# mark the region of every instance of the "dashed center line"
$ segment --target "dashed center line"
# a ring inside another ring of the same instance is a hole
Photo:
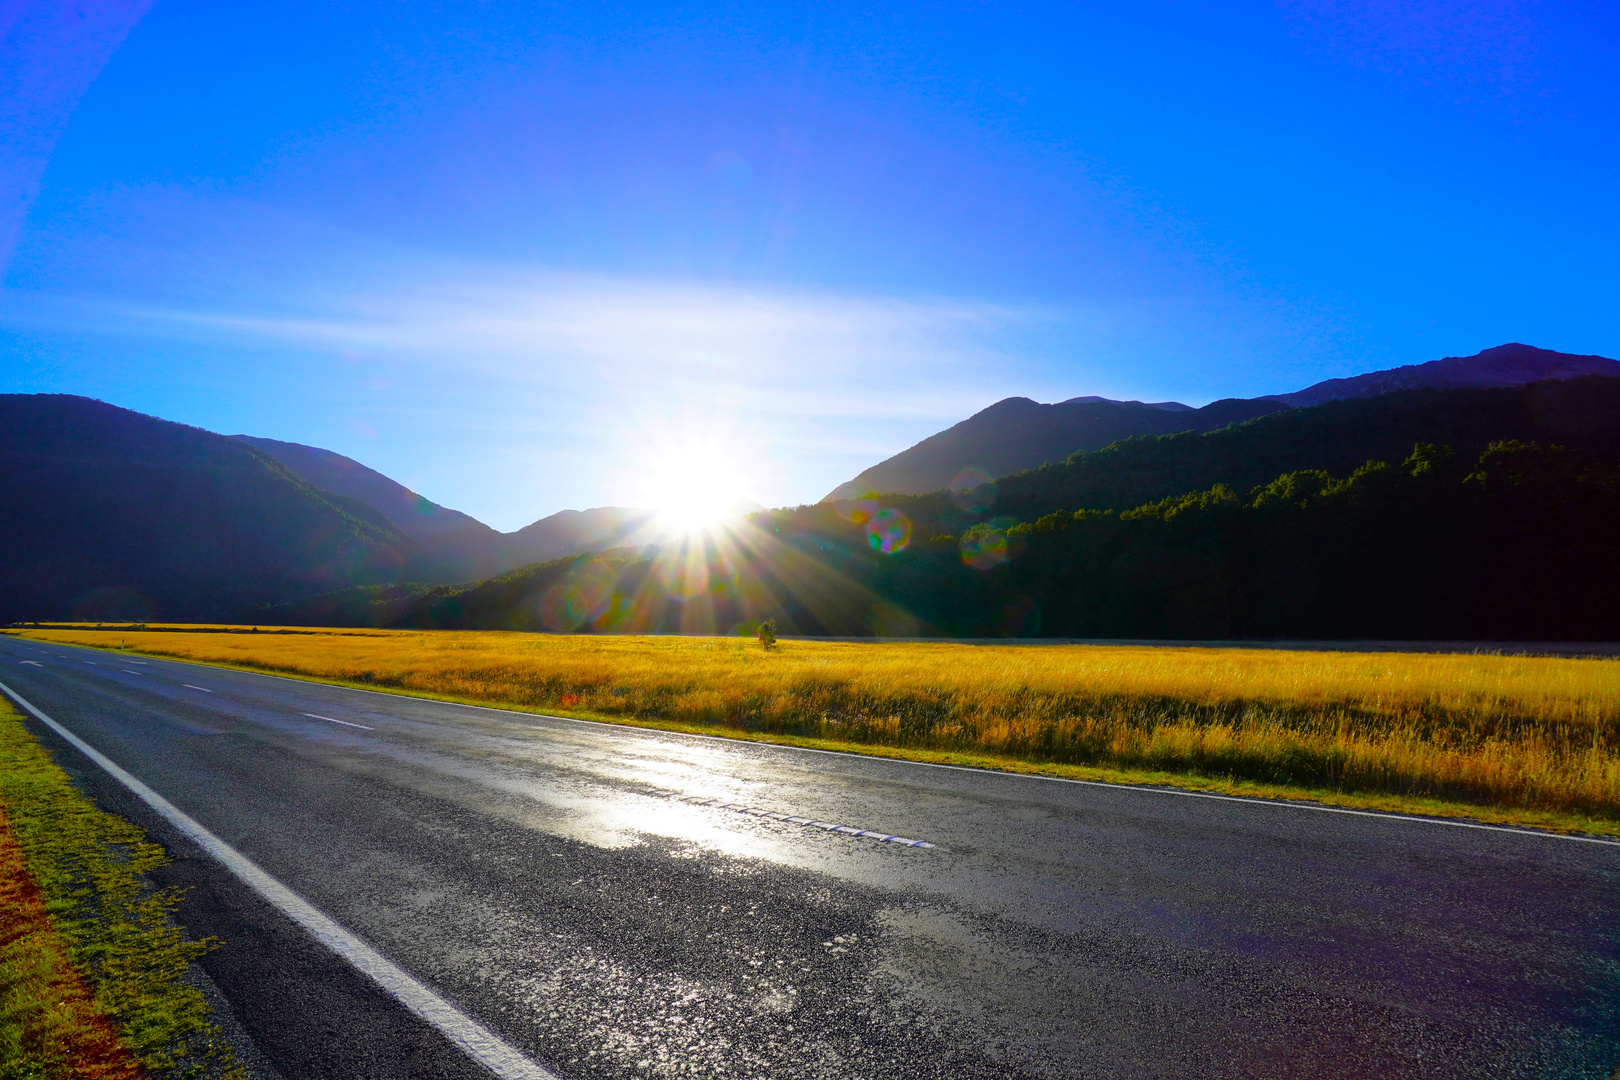
[[[138,675],[142,675],[145,673],[137,672],[127,669],[123,669],[124,673],[134,674]]]
[[[215,692],[209,689],[189,684],[182,684],[183,687],[204,692],[211,693]]]
[[[29,660],[24,660],[19,663],[39,667],[45,666],[40,662]]]
[[[304,713],[301,715],[337,724],[358,728],[365,730],[374,730],[373,728],[366,725],[336,719],[316,714]]]
[[[683,795],[667,791],[659,793],[675,800],[695,806],[711,807],[799,826],[816,828],[857,838],[865,838],[906,847],[925,849],[934,849],[938,846],[928,842],[816,819],[779,813],[741,804],[729,803],[722,799]]]

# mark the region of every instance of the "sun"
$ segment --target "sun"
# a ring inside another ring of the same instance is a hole
[[[662,526],[670,532],[680,535],[693,535],[712,529],[725,520],[738,516],[747,501],[744,497],[745,478],[735,459],[714,446],[691,444],[661,449],[648,461],[644,479],[645,490]]]

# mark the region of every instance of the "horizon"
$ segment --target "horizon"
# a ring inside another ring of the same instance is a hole
[[[661,541],[634,541],[628,547],[657,546],[674,538],[688,538],[703,533],[725,534],[742,518],[754,513],[770,510],[792,510],[835,499],[836,493],[794,504],[762,504],[744,495],[727,501],[716,508],[711,499],[707,504],[682,485],[683,478],[671,470],[672,466],[687,465],[689,461],[666,458],[649,462],[649,472],[668,488],[663,499],[647,505],[604,504],[556,509],[508,529],[497,529],[501,534],[510,536],[527,528],[564,515],[579,515],[605,511],[624,511],[649,514],[651,523],[665,536]],[[1051,402],[1032,402],[1042,406],[1089,402],[1148,406],[1153,409],[1168,406],[1193,409],[1181,402],[1169,401],[1150,403],[1086,396]],[[323,447],[313,447],[244,432],[209,432],[215,435],[251,441],[268,440],[328,453],[337,453]],[[1398,368],[1362,374],[1380,374],[1454,360],[1468,360],[1474,357],[1449,356]],[[1480,355],[1518,348],[1546,351],[1524,342],[1508,342],[1481,351]],[[1008,401],[1033,399],[1015,395],[986,405],[963,420],[970,419]],[[463,514],[482,524],[488,524],[453,505],[429,499],[441,508]],[[397,481],[362,461],[343,455],[338,455],[393,482]],[[1334,379],[1299,389],[1306,391],[1346,380]],[[1588,354],[1559,354],[1568,356],[1620,362]],[[117,402],[92,399],[102,404],[122,408]],[[426,497],[402,484],[412,496]],[[159,421],[169,421],[166,417],[151,416]]]
[[[1616,13],[1596,4],[1546,10],[1515,2],[1401,13],[1379,5],[1252,4],[1213,12],[1173,3],[1109,13],[1046,6],[1019,13],[776,7],[585,12],[497,3],[436,13],[307,4],[283,10],[112,0],[73,20],[22,10],[2,38],[0,186],[12,208],[0,222],[0,357],[7,391],[75,393],[220,433],[238,432],[331,449],[506,533],[565,508],[651,505],[677,491],[784,507],[813,501],[862,470],[1008,396],[1186,402],[1289,393],[1323,380],[1472,353],[1510,341],[1585,355],[1620,355],[1620,333],[1604,315],[1620,277],[1606,253],[1616,232],[1606,181],[1616,163]]]

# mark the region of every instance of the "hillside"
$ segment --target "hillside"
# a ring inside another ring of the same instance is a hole
[[[614,507],[601,507],[578,511],[569,509],[556,512],[506,536],[515,557],[513,565],[547,561],[578,553],[597,552],[617,547],[657,543],[663,539],[654,512],[649,510]]]
[[[1461,455],[1476,456],[1495,440],[1518,439],[1604,452],[1620,450],[1620,379],[1589,376],[1500,389],[1414,390],[1284,410],[1215,431],[1132,437],[1100,450],[1077,453],[1060,462],[1008,476],[973,493],[973,499],[952,499],[950,492],[888,496],[871,503],[905,514],[919,539],[941,533],[958,534],[981,520],[1032,521],[1055,511],[1124,510],[1225,484],[1240,494],[1293,470],[1322,470],[1343,476],[1369,460],[1400,461],[1420,442],[1450,446]],[[796,520],[816,517],[808,507],[793,511]],[[837,508],[857,505],[842,501],[823,505]]]
[[[1620,362],[1599,356],[1567,354],[1511,342],[1468,357],[1447,357],[1436,361],[1373,372],[1349,378],[1323,381],[1298,392],[1269,398],[1293,406],[1310,406],[1334,400],[1375,396],[1402,390],[1513,387],[1546,380],[1574,378],[1587,375],[1620,376]]]
[[[462,581],[495,575],[524,560],[511,558],[504,535],[465,514],[438,505],[384,475],[348,457],[322,448],[239,434],[237,438],[266,453],[313,486],[358,500],[379,512],[407,542],[407,565],[402,572],[407,580],[434,582]]]
[[[381,512],[402,535],[414,539],[461,532],[492,536],[501,535],[470,516],[438,505],[391,479],[345,456],[324,449],[260,437],[237,435],[233,438],[247,442],[277,460],[291,471],[324,490],[358,499]]]
[[[1508,440],[1469,457],[1430,444],[1344,474],[1292,470],[1246,494],[1221,485],[1124,512],[1055,512],[1035,523],[1008,528],[981,525],[946,544],[933,542],[889,560],[873,560],[866,581],[917,625],[956,635],[1216,639],[1272,637],[1341,640],[1613,640],[1620,635],[1620,566],[1613,557],[1620,520],[1620,466],[1615,453],[1571,451]]]
[[[359,589],[264,613],[265,621],[482,629],[726,633],[772,617],[787,634],[926,636],[1566,638],[1620,636],[1620,575],[1612,554],[1620,513],[1620,379],[1590,376],[1502,389],[1414,390],[1283,411],[1211,432],[1135,438],[985,486],[968,509],[945,493],[832,502],[757,513],[726,538],[696,549],[563,559],[476,583],[421,592]]]
[[[341,610],[360,621],[399,627],[573,632],[738,633],[769,617],[786,633],[827,635],[1220,639],[1271,638],[1422,640],[1613,640],[1620,636],[1620,565],[1612,556],[1620,519],[1620,461],[1613,451],[1579,451],[1520,441],[1501,441],[1470,457],[1431,443],[1337,476],[1321,470],[1288,471],[1244,494],[1222,484],[1125,511],[1056,511],[1032,523],[980,522],[960,534],[874,545],[872,535],[889,536],[893,518],[843,516],[829,504],[759,514],[732,540],[697,550],[646,555],[624,550],[527,567],[488,581],[412,594],[360,589],[326,600],[323,617]],[[310,609],[294,606],[266,612],[266,621],[298,622]]]
[[[295,474],[316,487],[361,501],[378,512],[408,541],[402,580],[439,584],[487,578],[523,565],[622,546],[656,543],[663,539],[652,511],[615,507],[559,511],[511,533],[500,533],[468,515],[434,503],[388,477],[348,457],[322,448],[239,434],[237,438],[269,454]]]
[[[1131,437],[1209,431],[1285,409],[1420,389],[1505,388],[1591,375],[1620,376],[1620,362],[1601,357],[1567,354],[1511,343],[1474,354],[1321,382],[1296,393],[1252,399],[1225,399],[1196,410],[1172,401],[1152,404],[1085,397],[1045,406],[1024,398],[1008,398],[870,468],[833,491],[823,501],[854,498],[867,494],[921,494],[948,488],[962,469],[978,468],[993,478],[1006,477]]]
[[[1620,451],[1620,379],[1591,376],[1499,389],[1412,390],[1283,411],[1222,430],[1126,440],[1099,451],[1076,454],[1063,462],[1002,479],[984,516],[1008,515],[1029,521],[1056,510],[1123,510],[1223,483],[1242,493],[1285,472],[1315,469],[1343,475],[1369,460],[1400,461],[1417,442],[1447,445],[1465,456],[1476,456],[1495,440],[1516,439],[1605,451]],[[933,505],[949,506],[944,496],[932,496]]]
[[[1350,520],[1381,487],[1369,479],[1343,486],[1370,459],[1398,469],[1419,444],[1447,447],[1447,461],[1481,463],[1500,441],[1543,449],[1494,459],[1496,467],[1564,478],[1546,488],[1585,510],[1568,514],[1545,492],[1530,501],[1540,525],[1520,527],[1504,487],[1484,502],[1465,469],[1437,505],[1492,534],[1461,533],[1399,499],[1355,527],[1379,538],[1386,563],[1368,590],[1381,596],[1419,586],[1398,581],[1401,528],[1450,537],[1462,565],[1534,579],[1535,573],[1491,546],[1518,530],[1522,546],[1598,582],[1592,553],[1613,541],[1587,527],[1612,517],[1608,498],[1620,452],[1620,378],[1584,374],[1510,387],[1403,390],[1297,407],[1264,402],[1269,413],[1208,430],[1134,436],[963,491],[893,495],[757,513],[723,541],[691,551],[675,543],[658,553],[659,525],[643,510],[562,511],[509,535],[496,532],[340,455],[294,444],[220,436],[86,399],[58,395],[0,396],[0,494],[15,511],[0,528],[0,619],[230,619],[387,625],[721,632],[771,616],[788,632],[858,634],[1034,632],[1031,622],[994,613],[1029,601],[1049,632],[1203,634],[1215,624],[1162,614],[1184,602],[1148,586],[1201,564],[1181,542],[1250,553],[1248,528],[1271,528],[1276,516],[1255,501],[1282,476],[1289,491],[1340,492],[1319,520]],[[1097,429],[1128,412],[1213,424],[1228,417],[1165,403],[1076,401],[1048,407],[1019,398],[992,408],[976,433],[1039,429],[1028,417],[1089,408]],[[1517,614],[1475,610],[1477,631],[1559,627],[1549,604],[1575,610],[1569,577],[1552,592],[1519,591]],[[1258,571],[1217,559],[1208,572],[1249,577],[1241,604],[1288,592]],[[1279,599],[1277,611],[1230,625],[1292,633],[1314,623]],[[1167,522],[1230,512],[1240,533],[1192,534]],[[1332,564],[1283,546],[1274,557],[1334,581]],[[1081,586],[1112,595],[1107,620],[1072,607]],[[1105,565],[1138,582],[1135,593],[1085,577]],[[1510,380],[1527,369],[1512,357],[1497,356],[1496,377]],[[1591,632],[1610,624],[1590,612],[1579,625]],[[1131,524],[1145,515],[1165,521],[1165,529]],[[1080,538],[1050,547],[1052,529]],[[1216,403],[1237,416],[1252,403]],[[995,591],[1011,575],[1023,592]],[[1311,541],[1328,552],[1331,530]]]
[[[1076,451],[1099,449],[1128,436],[1211,430],[1287,407],[1279,402],[1225,400],[1197,409],[1089,398],[1044,405],[1022,396],[1002,400],[959,423],[870,468],[833,491],[823,501],[860,497],[867,493],[919,494],[951,487],[962,470],[978,469],[992,477],[1004,476],[1063,459]]]
[[[234,439],[70,395],[0,395],[0,503],[9,509],[0,525],[0,621],[76,618],[221,618],[233,616],[245,604],[275,601],[347,586],[393,579],[404,562],[404,539],[383,516],[360,502],[317,489],[253,447]]]

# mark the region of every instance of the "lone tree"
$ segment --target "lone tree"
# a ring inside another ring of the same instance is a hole
[[[757,630],[757,636],[763,648],[767,650],[774,648],[777,642],[776,623],[775,619],[767,619],[760,623]]]

